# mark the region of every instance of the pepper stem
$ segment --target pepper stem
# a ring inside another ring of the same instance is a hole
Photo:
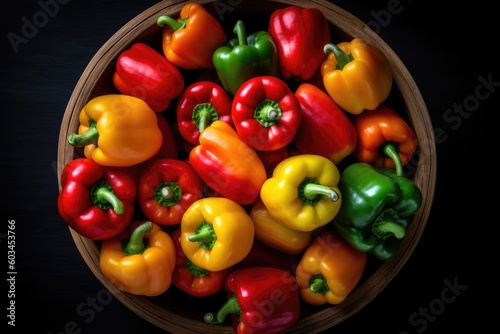
[[[185,267],[191,274],[192,275],[196,277],[203,277],[209,274],[210,272],[207,270],[198,266],[186,257],[184,260],[184,265]]]
[[[300,199],[304,204],[313,205],[321,200],[322,196],[326,196],[332,201],[337,201],[339,198],[339,194],[334,190],[330,187],[322,185],[314,178],[306,178],[298,185],[298,195]]]
[[[334,68],[337,70],[343,70],[344,67],[350,62],[354,60],[354,58],[351,54],[347,54],[340,48],[335,44],[331,43],[329,43],[325,45],[323,50],[325,54],[332,52],[334,53],[337,63],[336,67]]]
[[[157,25],[161,27],[162,27],[166,24],[171,27],[172,30],[175,31],[185,28],[186,24],[186,22],[188,18],[186,17],[178,21],[169,16],[164,15],[166,16],[160,16],[157,20]]]
[[[158,185],[154,192],[154,196],[155,200],[159,205],[167,207],[172,206],[178,203],[182,196],[182,190],[176,182],[163,182]]]
[[[217,239],[217,237],[214,231],[212,224],[204,221],[196,228],[195,233],[188,236],[188,240],[192,242],[198,242],[200,248],[211,250]]]
[[[129,255],[142,254],[148,246],[144,241],[145,234],[151,233],[153,228],[152,221],[146,221],[134,229],[130,236],[129,240],[126,244],[122,249],[124,254]]]
[[[256,108],[254,113],[254,117],[259,123],[265,127],[269,127],[275,124],[280,120],[282,115],[282,111],[279,105],[279,103],[273,100],[265,99]]]
[[[397,239],[401,239],[405,236],[406,232],[406,228],[400,224],[396,223],[399,218],[397,212],[393,209],[387,209],[382,212],[372,224],[372,232],[380,239],[386,240],[389,237],[393,236]]]
[[[111,186],[107,181],[102,180],[94,184],[90,192],[92,203],[104,211],[112,207],[116,214],[122,214],[124,211],[124,206],[120,199],[115,195]]]
[[[217,314],[216,318],[219,324],[224,322],[227,315],[230,314],[234,313],[238,315],[241,314],[242,311],[240,306],[235,295],[233,294],[219,310]]]
[[[82,134],[73,133],[68,136],[68,141],[72,146],[77,147],[81,147],[86,146],[92,144],[97,145],[99,134],[96,127],[97,123],[93,120],[89,118],[88,124],[89,122],[89,127],[88,131]]]
[[[392,159],[395,165],[396,173],[399,177],[403,175],[403,169],[400,157],[395,146],[396,145],[390,144],[392,143],[388,143],[383,146],[383,151],[386,155]]]
[[[238,20],[235,25],[233,32],[237,35],[238,39],[238,44],[241,45],[247,45],[247,41],[245,29],[244,24],[242,20]]]
[[[211,103],[200,103],[193,108],[192,119],[201,134],[213,121],[218,120],[218,114],[216,110]]]
[[[311,292],[323,294],[323,295],[329,291],[329,287],[324,276],[320,274],[321,275],[314,275],[310,277],[309,282],[309,288]]]

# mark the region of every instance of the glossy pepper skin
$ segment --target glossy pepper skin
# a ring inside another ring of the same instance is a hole
[[[384,54],[374,46],[369,44],[364,39],[356,38],[348,42],[342,42],[337,45],[330,43],[325,45],[324,50],[327,55],[326,59],[321,66],[321,72],[323,76],[324,85],[327,92],[338,105],[347,112],[353,114],[361,114],[365,109],[373,110],[388,97],[392,89],[393,77],[391,66]]]
[[[258,196],[262,185],[267,178],[265,167],[257,154],[254,150],[241,140],[236,131],[228,124],[222,121],[215,121],[201,133],[199,138],[200,144],[195,147],[190,151],[189,160],[195,170],[206,184],[216,192],[240,204],[244,205],[252,203]]]
[[[405,235],[413,214],[419,209],[422,199],[422,193],[416,184],[410,179],[397,173],[391,169],[374,167],[366,163],[358,162],[348,166],[342,173],[339,183],[339,188],[345,199],[339,212],[332,222],[334,227],[350,245],[360,251],[373,254],[377,259],[384,260],[392,258],[395,254],[402,239]]]
[[[353,122],[358,135],[358,145],[354,153],[355,158],[359,161],[368,163],[377,167],[382,167],[396,169],[398,174],[402,175],[402,169],[410,160],[418,145],[418,140],[416,134],[401,116],[386,105],[382,104],[374,110],[366,111],[353,117]]]
[[[275,10],[271,15],[268,29],[269,33],[273,38],[277,47],[281,74],[284,79],[289,79],[296,76],[302,80],[310,80],[326,58],[323,49],[324,46],[331,41],[329,26],[324,14],[318,8],[301,8],[297,6],[288,6],[288,7]]]
[[[150,164],[140,175],[137,186],[137,201],[142,211],[149,220],[161,225],[176,225],[181,223],[182,216],[190,205],[202,197],[204,185],[201,179],[189,163],[183,160],[171,159],[158,159]]]
[[[285,331],[296,323],[300,314],[300,303],[297,282],[291,274],[278,268],[256,266],[238,270],[232,273],[227,277],[225,285],[228,292],[228,301],[217,311],[216,318],[218,323],[223,323],[227,315],[231,314],[233,327],[236,333],[241,334],[253,333],[260,334],[281,333]]]
[[[100,268],[104,276],[118,289],[136,295],[151,296],[158,296],[167,291],[171,285],[173,272],[175,265],[175,246],[169,234],[161,230],[160,226],[149,221],[131,224],[129,236],[124,238],[118,237],[104,240],[102,244],[99,262]]]
[[[118,94],[107,94],[98,96],[90,100],[80,112],[78,134],[73,133],[68,136],[68,142],[74,147],[84,147],[84,155],[89,158],[104,166],[129,167],[143,162],[157,154],[162,144],[162,133],[158,125],[156,113],[142,100],[133,96]]]
[[[323,91],[319,88],[311,84],[305,83],[299,86],[295,92],[301,108],[301,122],[294,138],[292,142],[299,151],[305,154],[313,154],[320,155],[329,159],[337,165],[345,158],[351,155],[355,150],[357,143],[357,132],[352,122],[333,100]]]
[[[182,218],[181,225],[181,235],[180,239],[182,248],[187,258],[197,266],[210,271],[218,271],[226,269],[239,262],[248,254],[252,246],[255,230],[252,219],[241,205],[229,199],[222,197],[206,197],[196,201],[187,209]]]
[[[311,305],[340,304],[352,292],[359,282],[366,266],[367,258],[366,253],[357,250],[353,248],[336,232],[330,229],[325,229],[317,236],[304,252],[297,268],[295,276],[299,286],[299,293],[303,301]]]
[[[177,20],[168,16],[160,16],[157,20],[157,24],[163,28],[162,33],[162,47],[165,57],[172,63],[181,68],[190,70],[195,69],[213,68],[212,55],[217,48],[227,42],[225,32],[220,24],[202,5],[195,2],[189,2],[182,8]]]
[[[189,142],[194,145],[199,145],[199,134],[214,121],[219,120],[223,121],[233,126],[231,113],[232,101],[223,87],[216,83],[209,81],[200,81],[192,84],[186,88],[179,98],[176,109],[178,129],[181,135]]]
[[[271,76],[258,76],[248,80],[242,84],[233,97],[231,113],[234,125],[241,139],[253,149],[261,151],[271,151],[281,149],[290,143],[295,135],[299,126],[301,113],[299,101],[295,95],[284,81],[279,78]]]
[[[267,31],[258,31],[247,36],[243,21],[238,20],[235,25],[233,31],[237,36],[237,38],[230,39],[228,43],[217,48],[213,54],[213,62],[219,78],[224,88],[232,98],[243,83],[254,77],[267,75],[279,77],[280,73],[278,62],[278,57],[276,45],[274,40]]]
[[[289,228],[281,223],[270,215],[262,200],[259,197],[252,205],[250,212],[250,216],[254,222],[255,228],[255,237],[273,248],[285,253],[295,255],[300,253],[308,246],[311,241],[312,235],[312,231],[299,231]]]
[[[134,177],[127,169],[103,166],[90,159],[84,158],[77,158],[66,164],[61,173],[61,190],[58,196],[58,211],[63,220],[74,230],[82,236],[92,240],[103,240],[116,236],[126,229],[134,213],[134,203],[136,196],[136,185]]]
[[[179,95],[184,90],[184,79],[178,68],[169,61],[161,54],[148,45],[141,43],[135,43],[129,49],[122,52],[116,61],[116,69],[113,75],[113,82],[115,86],[122,94],[134,96],[143,100],[156,112],[163,112],[169,105],[171,100]]]
[[[290,229],[303,232],[312,231],[330,222],[339,211],[342,201],[341,193],[337,186],[340,176],[337,166],[328,159],[319,155],[302,154],[285,158],[274,170],[272,177],[268,178],[262,186],[260,194],[263,203],[272,217]]]
[[[182,249],[180,242],[181,229],[178,228],[173,231],[171,236],[176,249],[176,264],[172,276],[172,284],[182,291],[192,296],[199,297],[203,297],[212,295],[224,289],[225,278],[227,277],[230,272],[230,267],[219,271],[209,271],[197,266],[188,259]]]

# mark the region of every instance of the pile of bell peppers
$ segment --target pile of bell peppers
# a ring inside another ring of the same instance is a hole
[[[160,296],[175,288],[193,297],[222,296],[218,312],[208,304],[204,322],[232,324],[236,333],[275,333],[285,331],[299,321],[302,305],[340,304],[362,282],[367,262],[387,261],[395,256],[424,195],[403,168],[417,158],[418,138],[404,114],[387,101],[393,87],[390,63],[376,47],[361,39],[335,40],[324,16],[318,9],[291,6],[271,12],[268,26],[257,30],[243,19],[220,22],[199,3],[186,3],[177,17],[160,15],[156,21],[162,37],[153,45],[137,42],[118,55],[109,90],[88,100],[78,116],[79,129],[66,138],[75,151],[75,158],[62,169],[57,207],[63,221],[75,232],[100,244],[100,267],[105,277],[120,291],[147,297]],[[273,312],[263,314],[259,303],[271,304]]]

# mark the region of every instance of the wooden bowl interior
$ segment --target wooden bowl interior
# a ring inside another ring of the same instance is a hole
[[[385,103],[403,115],[416,132],[419,140],[418,153],[406,168],[423,193],[423,203],[414,218],[396,256],[384,263],[370,259],[359,286],[340,304],[319,307],[303,304],[299,321],[289,332],[294,333],[305,332],[316,333],[332,327],[359,311],[381,292],[406,262],[415,248],[424,230],[433,201],[436,173],[436,158],[434,134],[426,106],[417,86],[405,66],[389,46],[365,24],[346,11],[328,2],[320,0],[306,1],[242,1],[237,5],[227,7],[216,6],[217,1],[201,1],[205,8],[218,18],[229,36],[233,36],[232,29],[236,20],[243,18],[247,32],[267,29],[270,14],[276,9],[292,5],[303,7],[314,7],[320,9],[330,23],[332,42],[336,43],[358,37],[362,38],[379,48],[389,59],[394,75],[393,91]],[[111,80],[116,59],[120,53],[136,42],[141,41],[161,51],[161,28],[156,25],[157,16],[164,15],[177,17],[181,9],[188,1],[162,1],[140,14],[115,33],[95,55],[82,74],[67,105],[60,129],[58,152],[58,176],[68,162],[82,155],[81,151],[67,143],[68,134],[77,132],[79,112],[91,98],[104,94],[118,93]],[[132,311],[161,328],[171,332],[186,331],[204,333],[235,333],[229,323],[222,325],[209,325],[202,320],[206,312],[215,310],[225,298],[225,291],[203,299],[192,297],[174,288],[169,289],[165,294],[154,298],[137,296],[119,291],[106,280],[99,268],[99,243],[86,239],[70,229],[76,246],[93,273],[111,293]],[[186,82],[197,72],[185,72]]]

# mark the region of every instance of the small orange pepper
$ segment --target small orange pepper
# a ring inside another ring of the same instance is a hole
[[[259,197],[253,204],[250,211],[250,216],[254,222],[255,230],[255,237],[266,244],[285,253],[295,255],[301,252],[311,243],[312,231],[299,231],[289,228],[281,223],[270,215],[267,209],[262,201]]]
[[[397,170],[398,175],[402,175],[402,167],[409,162],[418,145],[418,140],[415,132],[397,112],[382,103],[381,105],[374,110],[366,111],[353,117],[353,121],[358,137],[358,144],[354,152],[354,156],[358,161],[367,163],[377,167],[383,167]]]
[[[352,247],[335,231],[330,229],[325,229],[319,234],[308,247],[303,254],[296,270],[296,278],[299,285],[299,292],[303,301],[311,305],[338,304],[342,302],[350,294],[360,281],[363,272],[366,265],[367,258],[367,254],[357,250]]]
[[[170,235],[162,230],[159,225],[147,221],[139,224],[135,223],[131,224],[128,238],[122,239],[123,236],[104,240],[101,246],[100,263],[101,270],[105,277],[118,289],[135,295],[154,296],[160,295],[168,290],[171,284],[173,272],[176,262],[176,252],[174,243]]]
[[[183,69],[191,69],[214,68],[212,60],[212,55],[218,47],[226,43],[227,38],[223,29],[219,22],[200,4],[195,2],[188,2],[181,10],[179,17],[177,20],[168,16],[160,16],[157,20],[157,24],[163,27],[162,34],[162,47],[164,55],[170,62]]]
[[[388,97],[392,89],[393,77],[392,70],[388,61],[384,54],[374,46],[359,38],[355,38],[350,42],[343,42],[337,45],[330,43],[325,45],[324,51],[328,56],[321,66],[321,73],[323,77],[323,82],[326,90],[333,100],[343,109],[347,112],[353,114],[360,114],[364,109],[373,110]]]

